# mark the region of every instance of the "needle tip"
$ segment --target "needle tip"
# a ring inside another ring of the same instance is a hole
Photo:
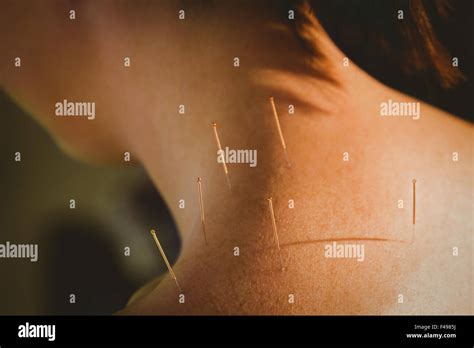
[[[211,124],[213,127],[217,127],[217,123],[216,122],[212,122]]]
[[[414,179],[412,181],[413,183],[417,183],[415,182],[418,180]]]

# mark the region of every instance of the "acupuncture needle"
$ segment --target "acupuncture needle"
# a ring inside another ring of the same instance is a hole
[[[156,231],[152,229],[150,232],[160,252],[162,257],[164,260],[169,272],[171,276],[174,280],[179,291],[179,293],[182,293],[182,290],[179,284],[175,274],[164,252],[155,232]]]
[[[414,241],[415,234],[416,218],[416,184],[417,180],[413,178],[412,183],[412,207],[412,239],[410,244],[412,244]]]
[[[200,215],[202,227],[202,231],[204,236],[206,246],[208,243],[206,234],[205,221],[204,208],[202,190],[202,181],[200,177],[198,177],[197,180],[198,192],[199,196],[200,210]]]
[[[272,197],[268,198],[267,199],[269,205],[269,209],[271,217],[272,222],[272,226],[277,247],[280,260],[281,268],[281,270],[284,270],[284,266],[283,262],[279,240],[274,212],[272,200]]]
[[[212,124],[215,138],[218,149],[220,154],[222,155],[223,152],[220,140],[217,129],[217,124],[218,123],[214,122]],[[231,184],[227,167],[224,157],[225,156],[221,156],[222,160],[223,167],[226,177],[227,183],[230,190],[231,188]]]
[[[272,109],[275,121],[279,135],[280,139],[284,152],[287,163],[289,167],[291,167],[291,163],[290,163],[288,154],[285,140],[282,131],[278,115],[273,97],[270,97],[269,99]]]

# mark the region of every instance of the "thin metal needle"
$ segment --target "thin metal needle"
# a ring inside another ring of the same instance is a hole
[[[199,176],[197,179],[198,190],[200,206],[200,212],[202,227],[202,229],[205,241],[205,244],[208,245],[208,243],[206,233],[205,222],[204,207],[203,203],[202,188],[201,179]]]
[[[412,182],[412,195],[413,193],[412,202],[413,206],[412,207],[412,238],[411,243],[415,242],[414,241],[415,236],[416,216],[416,179],[413,179]]]
[[[271,213],[272,224],[274,235],[277,246],[279,256],[280,260],[281,268],[283,271],[284,267],[283,260],[282,258],[280,245],[279,240],[274,212],[272,200],[271,196],[270,198],[267,199],[269,205],[270,215]]]
[[[172,278],[175,282],[178,289],[181,294],[182,292],[182,290],[179,284],[175,274],[164,252],[155,232],[156,231],[152,229],[150,232],[163,258],[170,274]]]
[[[219,136],[217,130],[217,124],[218,123],[214,122],[212,124],[214,132],[216,143],[220,154],[222,154],[222,162],[224,170],[226,177],[227,183],[230,190],[231,188],[231,184],[227,167],[223,154],[222,146],[221,145]]]
[[[289,160],[289,158],[285,141],[280,124],[278,115],[273,97],[270,97],[269,99],[272,109],[280,139],[282,146],[283,147],[286,160],[289,167],[291,167],[291,163]]]
[[[415,225],[416,223],[416,179],[414,179],[412,180],[413,188],[412,190],[413,194],[413,203],[412,220],[412,224]]]

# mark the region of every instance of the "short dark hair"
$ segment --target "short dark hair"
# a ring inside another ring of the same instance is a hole
[[[445,20],[450,17],[451,5],[448,0],[395,0],[389,1],[369,0],[281,0],[282,8],[295,10],[295,19],[289,22],[290,27],[308,52],[318,58],[319,65],[324,64],[324,55],[318,43],[318,35],[325,30],[341,49],[349,48],[355,44],[364,46],[357,48],[358,55],[377,57],[387,62],[387,65],[398,66],[405,75],[413,75],[420,72],[427,72],[435,77],[443,88],[448,88],[452,87],[465,78],[460,70],[452,65],[452,58],[450,54],[437,37],[434,27],[432,22]],[[397,16],[399,10],[403,11],[403,19],[399,20]]]

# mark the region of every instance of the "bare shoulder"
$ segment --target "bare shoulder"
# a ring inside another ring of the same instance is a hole
[[[459,163],[463,164],[463,163],[467,164],[468,159],[473,160],[467,156],[472,156],[472,147],[474,139],[474,128],[472,124],[461,119],[461,118],[434,107],[428,104],[422,103],[422,107],[424,110],[424,115],[426,120],[425,125],[427,131],[430,131],[432,136],[437,136],[436,141],[433,145],[450,146],[464,152],[466,161]]]
[[[416,312],[428,314],[468,314],[473,312],[472,296],[473,292],[472,261],[473,193],[474,162],[473,157],[473,125],[457,117],[427,104],[422,103],[421,107],[423,111],[418,128],[418,147],[420,151],[416,156],[424,166],[419,170],[420,178],[417,189],[418,218],[414,249],[419,258],[408,282],[414,296],[419,297]]]

